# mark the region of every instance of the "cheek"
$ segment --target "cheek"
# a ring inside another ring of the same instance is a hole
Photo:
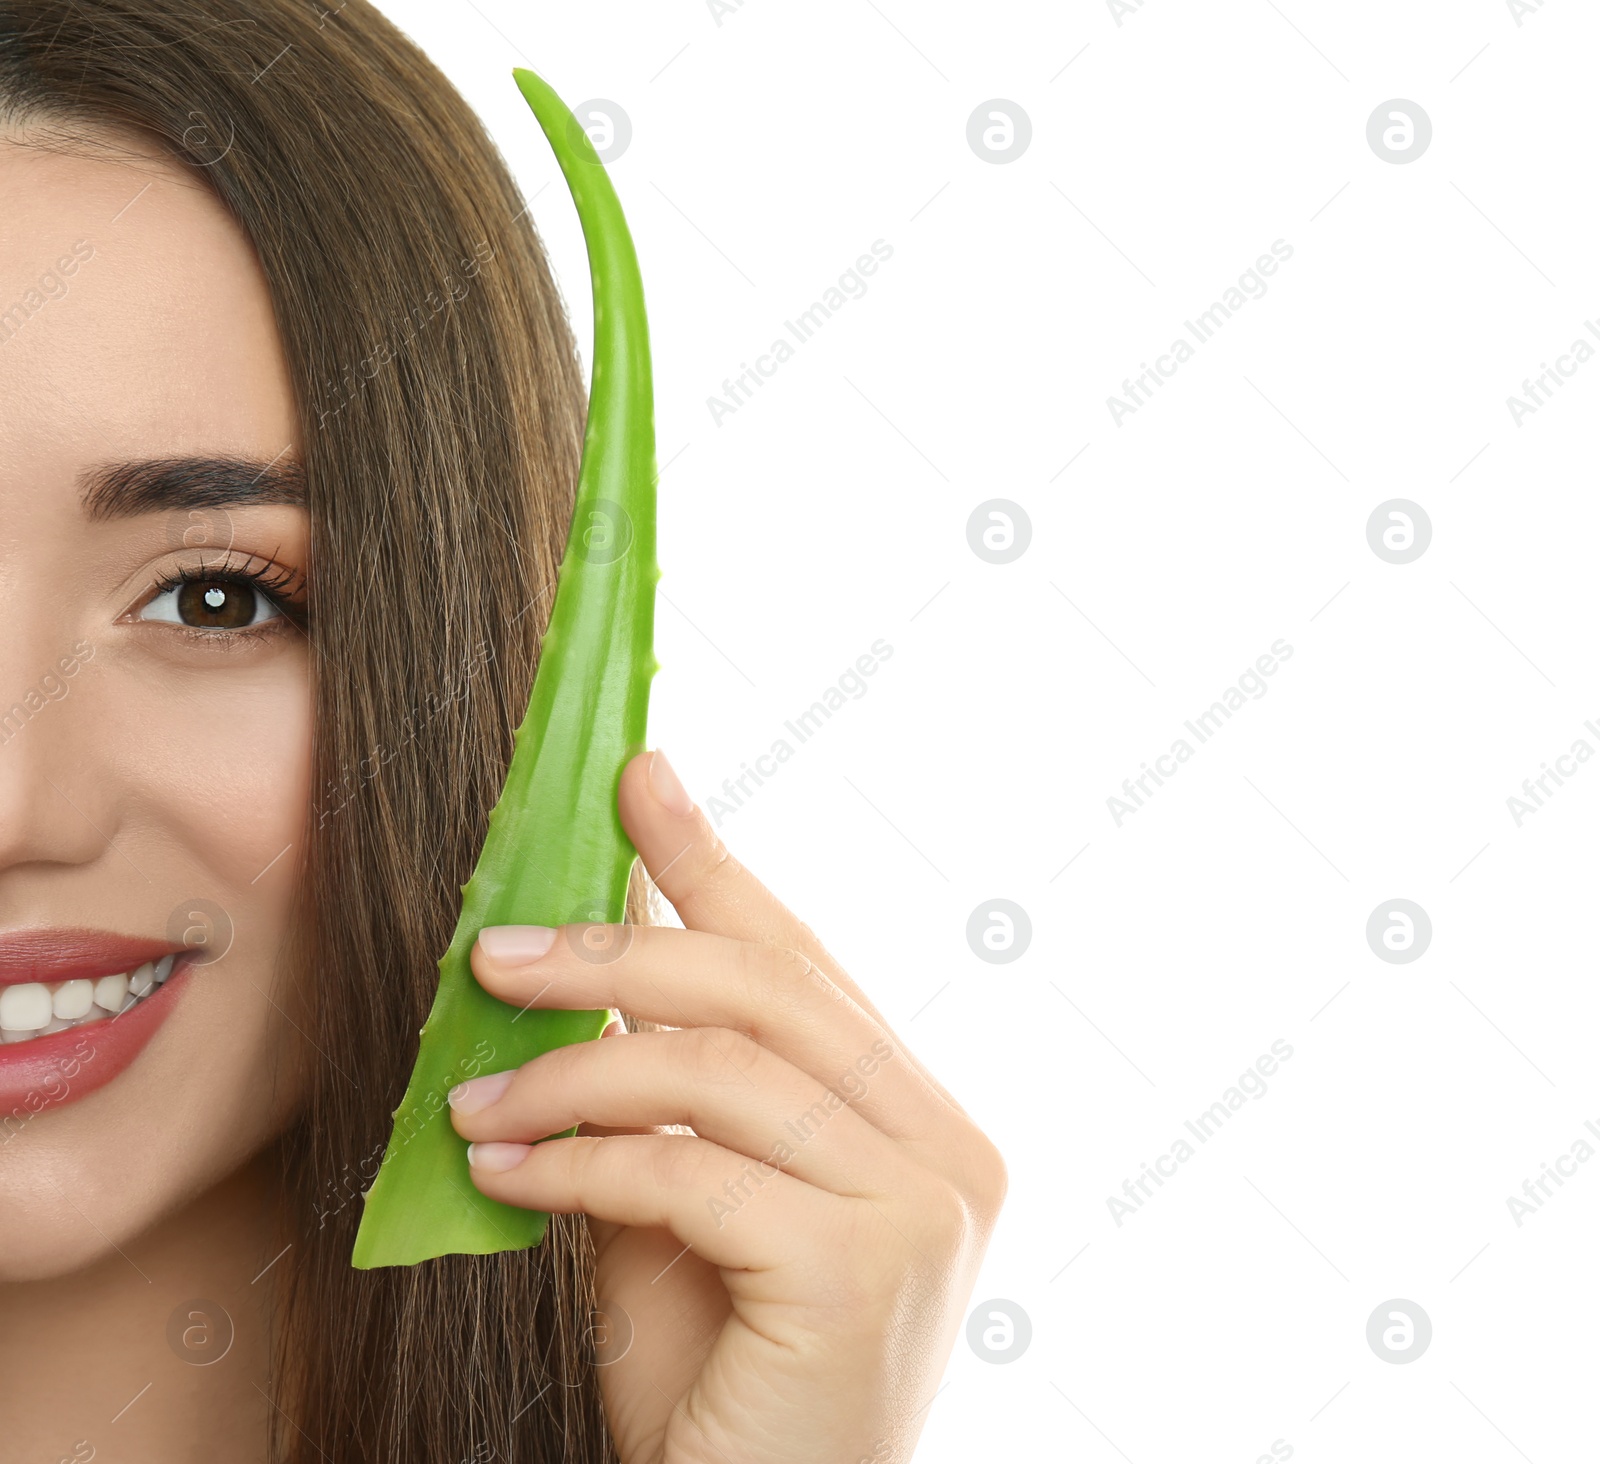
[[[236,911],[236,920],[282,908],[302,859],[311,786],[312,708],[304,644],[255,669],[167,675],[146,685],[129,669],[107,665],[100,690],[117,723],[140,728],[114,755],[108,772],[127,800],[119,822],[136,824],[138,842],[151,845],[158,861],[182,884],[181,869],[191,869],[190,888],[172,888],[174,898],[206,897]]]
[[[211,948],[187,1015],[229,1033],[229,1041],[211,1044],[196,1061],[220,1089],[245,1083],[285,1040],[277,1012],[293,1003],[277,961],[287,937],[298,876],[304,862],[311,775],[312,705],[305,645],[301,643],[255,668],[165,674],[154,687],[141,689],[108,662],[104,689],[125,709],[135,709],[142,732],[110,769],[112,785],[122,790],[118,820],[158,890],[156,920],[177,941],[206,944]],[[209,1101],[227,1101],[216,1090]]]
[[[76,908],[62,904],[61,915],[154,934],[173,916],[225,928],[227,951],[196,969],[188,990],[140,1057],[113,1081],[73,1102],[48,1105],[13,1142],[0,1146],[0,1281],[63,1274],[124,1248],[173,1208],[220,1182],[283,1128],[298,1105],[310,1052],[296,1030],[298,996],[281,964],[306,837],[312,728],[311,694],[304,645],[250,670],[192,673],[97,659],[58,708],[60,747],[83,767],[93,764],[93,815],[128,860],[107,858],[79,877]]]

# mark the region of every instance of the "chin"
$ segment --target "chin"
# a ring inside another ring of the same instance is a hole
[[[0,1111],[0,1283],[39,1281],[97,1269],[136,1282],[163,1263],[162,1220],[230,1183],[255,1182],[252,1161],[285,1127],[293,1113],[293,1084],[273,1079],[278,1014],[249,984],[211,980],[212,968],[180,966],[145,1008],[131,1008],[115,1021],[40,1038],[34,1043],[0,1045],[1,1088],[26,1089],[22,1101],[10,1090]],[[227,1044],[216,1041],[218,1030],[231,1033]]]
[[[0,1176],[0,1203],[6,1212],[0,1220],[0,1285],[52,1280],[113,1265],[127,1268],[128,1262],[121,1254],[142,1226],[128,1223],[129,1216],[79,1213],[53,1196],[30,1196],[34,1203],[24,1211],[5,1178]],[[108,1221],[123,1233],[119,1234],[105,1230]],[[128,1268],[128,1276],[137,1281],[136,1271]]]

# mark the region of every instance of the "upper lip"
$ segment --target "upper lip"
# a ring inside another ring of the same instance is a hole
[[[132,972],[141,964],[187,948],[166,939],[152,939],[93,930],[37,928],[0,933],[0,986],[32,982],[53,983]]]

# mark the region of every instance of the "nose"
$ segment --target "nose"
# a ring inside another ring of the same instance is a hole
[[[45,652],[31,636],[21,635],[0,651],[0,889],[8,872],[24,865],[51,864],[82,865],[103,857],[116,858],[114,816],[106,778],[98,776],[83,733],[86,719],[92,718],[93,648],[87,641]]]

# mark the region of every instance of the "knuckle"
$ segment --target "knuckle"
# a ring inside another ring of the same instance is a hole
[[[533,1146],[533,1153],[551,1156],[544,1161],[553,1164],[557,1171],[557,1177],[565,1192],[578,1194],[596,1156],[596,1139],[584,1136],[574,1136]]]
[[[1004,1203],[1009,1188],[1009,1176],[1005,1159],[996,1145],[981,1130],[971,1125],[964,1125],[948,1147],[953,1159],[951,1178],[954,1192],[965,1208],[968,1227],[985,1234],[992,1228]]]
[[[559,1078],[572,1058],[576,1047],[563,1047],[551,1049],[523,1062],[515,1069],[509,1092],[518,1096],[524,1096],[532,1091],[542,1078]]]
[[[723,885],[738,878],[743,873],[743,867],[720,838],[713,834],[713,839],[698,861],[698,878],[700,882],[713,886]]]
[[[775,1011],[790,1019],[817,1017],[836,1004],[847,999],[845,993],[825,970],[799,949],[785,945],[765,945],[746,949],[746,972],[752,998],[757,1004],[757,1009],[769,1013]]]
[[[896,1273],[903,1270],[904,1259],[888,1243],[904,1251],[904,1240],[892,1232],[879,1211],[861,1201],[851,1201],[826,1234],[818,1238],[814,1262],[826,1279],[826,1292],[833,1303],[857,1312],[893,1288]]]
[[[686,1033],[686,1047],[690,1077],[698,1085],[723,1085],[746,1082],[750,1073],[761,1061],[761,1050],[753,1040],[743,1034],[725,1028],[707,1027],[689,1029]]]
[[[942,1286],[965,1243],[965,1211],[958,1195],[947,1185],[930,1183],[905,1196],[891,1215],[878,1205],[858,1207],[847,1229],[846,1242],[830,1253],[827,1262],[835,1300],[852,1310],[863,1311],[876,1307],[897,1308],[909,1292],[924,1293]]]
[[[666,1192],[675,1193],[694,1188],[700,1184],[702,1175],[702,1154],[699,1140],[686,1136],[663,1135],[653,1140],[649,1164],[650,1175],[654,1185]]]
[[[905,1260],[887,1247],[881,1227],[859,1224],[851,1228],[853,1239],[825,1260],[828,1281],[822,1294],[845,1314],[860,1317],[885,1309],[885,1303],[904,1282]],[[904,1241],[890,1232],[887,1243],[904,1251]]]
[[[1008,1193],[1009,1175],[1005,1159],[998,1147],[981,1131],[974,1130],[970,1147],[969,1171],[972,1177],[969,1187],[972,1201],[981,1214],[991,1217],[1000,1210]]]
[[[739,964],[741,973],[754,1001],[762,1007],[778,1006],[788,1010],[804,1005],[815,996],[820,984],[831,985],[808,957],[796,949],[783,945],[746,942],[739,947]]]
[[[591,1081],[589,1064],[599,1056],[599,1043],[579,1043],[551,1049],[520,1064],[500,1101],[513,1110],[532,1105],[542,1105],[553,1095],[569,1092]]]
[[[729,883],[742,875],[742,867],[718,835],[705,822],[701,837],[691,841],[680,857],[673,860],[671,866],[652,878],[655,887],[682,912],[683,902],[692,903],[709,895],[715,899]]]
[[[932,1254],[947,1253],[962,1243],[971,1226],[970,1210],[963,1196],[952,1186],[941,1182],[930,1185],[919,1195],[911,1213],[912,1235],[923,1250]]]
[[[767,985],[770,954],[769,949],[757,942],[740,942],[736,947],[735,963],[739,975],[747,987],[752,989],[759,996]]]

